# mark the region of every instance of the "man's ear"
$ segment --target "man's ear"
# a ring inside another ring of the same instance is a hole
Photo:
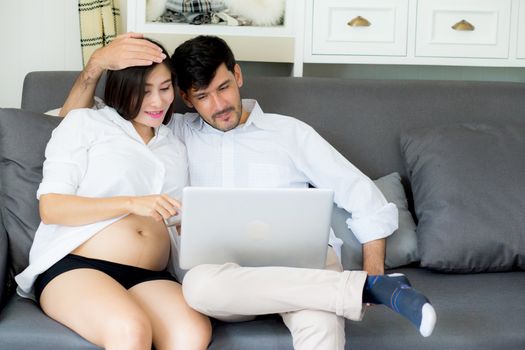
[[[234,75],[237,85],[239,88],[242,87],[243,83],[243,77],[241,67],[238,65],[240,64],[235,64],[234,69]]]
[[[179,89],[179,94],[181,97],[186,106],[190,108],[194,108],[194,106],[191,102],[188,96],[184,91],[180,90]]]

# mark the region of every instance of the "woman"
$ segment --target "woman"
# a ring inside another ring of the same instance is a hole
[[[176,232],[170,232],[163,221],[177,214],[181,191],[187,180],[187,163],[185,147],[165,126],[172,114],[174,97],[174,77],[169,57],[162,62],[148,66],[108,72],[104,99],[108,107],[99,110],[81,109],[72,111],[54,131],[46,149],[46,158],[43,168],[43,179],[37,192],[42,222],[35,235],[28,268],[16,277],[19,293],[36,299],[46,314],[75,331],[91,342],[107,349],[151,349],[152,344],[158,349],[204,349],[212,336],[209,320],[189,307],[184,300],[180,284],[167,270],[171,246]]]

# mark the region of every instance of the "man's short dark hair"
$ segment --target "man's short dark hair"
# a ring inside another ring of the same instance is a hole
[[[107,105],[113,108],[118,112],[120,116],[127,120],[132,120],[139,114],[145,94],[146,79],[150,73],[157,65],[162,64],[166,66],[171,74],[172,84],[175,84],[176,78],[175,73],[167,52],[163,46],[153,40],[146,38],[149,41],[160,47],[167,58],[160,63],[156,63],[146,66],[135,66],[120,70],[111,70],[107,72],[107,76],[104,95],[104,100]],[[172,103],[166,113],[163,124],[167,124],[170,120],[174,109],[174,103]]]
[[[206,88],[214,78],[216,72],[220,65],[225,64],[229,71],[233,72],[236,62],[232,51],[224,40],[215,36],[198,36],[181,44],[175,51],[171,58],[177,77],[177,84],[180,90],[187,93],[190,88],[199,89]]]

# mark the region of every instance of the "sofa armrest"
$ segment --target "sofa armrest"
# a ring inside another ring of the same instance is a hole
[[[2,223],[1,214],[0,215],[0,310],[2,309],[5,300],[7,291],[8,273],[8,266],[7,262],[8,258],[8,241],[7,234],[4,227]]]

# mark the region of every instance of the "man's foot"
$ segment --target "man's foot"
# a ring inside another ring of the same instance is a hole
[[[383,304],[406,318],[417,327],[423,337],[427,337],[432,334],[436,321],[436,313],[429,301],[424,295],[413,288],[406,277],[401,274],[390,275],[368,276],[363,293],[363,302],[368,303]]]
[[[393,273],[386,275],[388,276],[393,280],[395,280],[401,283],[411,286],[411,284],[407,277],[404,274],[400,273]]]

